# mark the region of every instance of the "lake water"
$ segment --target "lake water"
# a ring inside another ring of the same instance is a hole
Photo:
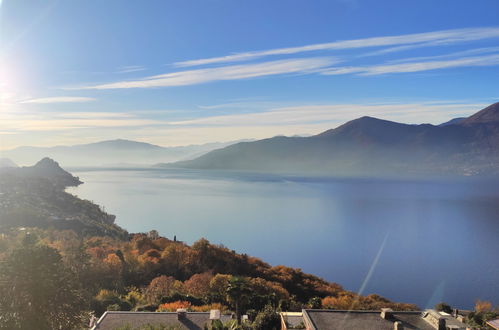
[[[103,206],[106,211],[117,216],[117,224],[132,232],[144,232],[155,229],[170,239],[174,236],[190,244],[201,237],[243,253],[258,257],[273,265],[283,264],[301,269],[342,285],[347,289],[364,294],[377,293],[395,301],[415,303],[425,309],[443,300],[459,308],[471,308],[476,299],[489,300],[499,305],[499,181],[411,181],[352,179],[317,179],[250,174],[170,170],[96,170],[74,169],[73,173],[86,183],[69,191]]]

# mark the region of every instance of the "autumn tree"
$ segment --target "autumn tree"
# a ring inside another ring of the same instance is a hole
[[[183,287],[182,283],[174,278],[167,276],[163,275],[153,279],[146,289],[145,293],[146,299],[149,303],[154,304],[159,303],[162,297],[165,297],[177,292],[182,291]]]
[[[212,301],[225,303],[227,299],[227,291],[232,275],[224,274],[216,274],[210,281],[209,286],[210,294],[210,298]]]
[[[491,302],[487,301],[477,300],[475,303],[475,305],[474,310],[477,312],[489,312],[492,310],[492,306]]]
[[[206,273],[195,274],[188,280],[184,281],[184,287],[186,292],[194,296],[202,298],[208,295],[210,291],[210,284],[212,277],[213,279],[213,274],[209,272],[204,272]]]
[[[190,255],[191,253],[189,248],[184,245],[179,243],[168,245],[162,253],[161,258],[162,258],[161,262],[163,271],[166,274],[173,276],[178,279],[182,279],[188,272],[185,266],[191,264]]]
[[[82,325],[83,311],[87,305],[82,296],[79,285],[75,280],[75,277],[63,263],[61,256],[55,249],[44,245],[38,245],[31,242],[23,243],[21,248],[14,249],[0,265],[0,308],[1,312],[0,323],[0,328],[11,329],[71,329],[78,328]]]

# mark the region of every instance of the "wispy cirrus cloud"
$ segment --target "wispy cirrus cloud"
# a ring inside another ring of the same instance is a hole
[[[344,56],[340,59],[332,56],[288,58],[270,61],[256,61],[248,63],[227,65],[228,62],[243,61],[274,55],[285,55],[315,51],[341,49],[360,49],[372,47],[390,47],[377,52],[390,52],[417,47],[423,47],[454,44],[493,38],[499,38],[499,27],[446,30],[422,33],[338,41],[330,43],[309,45],[298,47],[275,49],[237,54],[220,57],[181,62],[175,63],[181,67],[209,64],[225,64],[221,66],[212,66],[203,68],[187,69],[134,79],[72,87],[62,88],[68,90],[98,90],[187,86],[219,81],[239,80],[243,79],[290,74],[303,74],[320,73],[324,75],[342,75],[346,74],[367,75],[376,75],[388,73],[405,73],[458,67],[496,65],[496,57],[499,52],[499,47],[485,47],[468,49],[448,54],[415,58],[404,58],[381,63],[373,63],[358,65],[358,60],[377,53]],[[128,66],[121,68],[123,72],[131,72],[144,70],[142,66]],[[340,62],[352,62],[353,65],[346,65],[339,67],[332,66]],[[492,55],[469,57],[473,55],[486,54],[497,53]]]
[[[253,60],[254,59],[268,56],[283,55],[288,55],[307,52],[318,51],[348,49],[364,48],[388,46],[401,46],[398,49],[394,47],[384,51],[389,52],[402,50],[410,48],[454,44],[493,38],[499,38],[499,27],[489,27],[485,28],[472,28],[445,30],[422,33],[365,38],[361,39],[346,40],[295,47],[279,48],[267,50],[238,53],[224,56],[184,61],[174,63],[175,66],[182,67],[194,66]]]
[[[485,54],[490,53],[499,53],[499,47],[484,47],[480,48],[473,48],[461,51],[450,53],[440,55],[426,56],[413,57],[409,58],[404,58],[393,60],[388,61],[388,63],[396,63],[413,62],[420,61],[446,59],[458,58],[473,55]]]
[[[193,85],[216,81],[236,80],[276,75],[315,72],[338,62],[338,60],[328,57],[315,57],[311,58],[290,59],[273,61],[252,64],[236,65],[175,72],[152,76],[137,80],[122,81],[111,83],[72,88],[66,89],[94,89],[98,90],[105,89],[148,88]]]
[[[100,112],[86,112],[70,113],[64,112],[60,113],[54,112],[44,113],[34,112],[22,113],[8,112],[0,114],[0,122],[2,122],[2,128],[0,131],[15,132],[60,131],[93,128],[116,128],[139,127],[161,123],[160,121],[140,117],[126,113]]]
[[[340,67],[327,69],[322,72],[323,75],[332,75],[355,74],[367,76],[395,73],[405,73],[426,71],[440,69],[461,67],[494,66],[499,65],[499,54],[493,54],[484,56],[468,57],[446,60],[426,61],[412,62],[393,64],[382,65],[362,66]]]
[[[113,112],[42,113],[34,111],[20,114],[14,111],[10,113],[0,113],[0,121],[2,125],[0,132],[3,136],[4,148],[8,149],[20,145],[18,141],[33,141],[33,136],[37,137],[37,145],[69,144],[82,143],[125,136],[129,139],[134,139],[166,146],[196,144],[217,141],[230,141],[251,138],[261,139],[279,135],[306,135],[317,134],[328,129],[334,128],[350,120],[366,115],[406,123],[441,123],[455,117],[468,116],[491,103],[477,103],[464,100],[445,101],[392,103],[298,104],[278,107],[274,105],[247,113],[197,117],[193,116],[189,119],[182,120],[165,117],[160,119],[142,111],[137,113]],[[53,140],[53,132],[57,132],[57,139]]]
[[[347,121],[364,116],[372,116],[390,120],[411,123],[422,123],[422,117],[425,123],[440,123],[457,116],[467,116],[486,106],[488,104],[451,102],[441,102],[413,103],[403,104],[399,103],[363,104],[340,104],[304,105],[280,107],[275,107],[265,111],[240,114],[234,114],[214,116],[169,122],[169,125],[200,127],[233,127],[250,126],[255,127],[274,126],[316,125],[318,127],[325,127],[332,128]],[[295,132],[299,134],[312,132]]]
[[[126,73],[142,71],[146,70],[145,66],[133,65],[131,66],[123,66],[117,69],[116,73]]]
[[[63,96],[58,96],[60,97],[55,97],[35,98],[26,100],[19,102],[22,103],[31,103],[42,104],[63,103],[76,103],[91,102],[96,101],[96,99],[91,97],[83,97]]]

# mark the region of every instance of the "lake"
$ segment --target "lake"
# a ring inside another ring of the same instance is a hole
[[[471,308],[477,298],[499,304],[499,181],[463,179],[458,180],[416,181],[287,177],[271,175],[173,170],[72,169],[73,173],[86,183],[68,191],[103,206],[107,212],[117,216],[116,223],[131,232],[146,232],[154,228],[165,236],[191,243],[203,236],[213,243],[222,244],[238,252],[258,257],[271,264],[296,267],[342,285],[346,289],[364,294],[377,293],[395,301],[415,303],[422,308],[432,307],[441,300],[460,308]]]

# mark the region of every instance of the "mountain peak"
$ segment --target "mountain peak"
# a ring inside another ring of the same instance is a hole
[[[499,102],[497,102],[485,108],[471,116],[467,118],[460,123],[465,125],[482,123],[499,122]]]
[[[377,118],[368,116],[365,116],[349,121],[339,127],[361,126],[368,125],[377,125],[396,124],[400,124],[394,122]]]
[[[349,121],[342,125],[334,129],[331,129],[317,135],[319,137],[323,137],[336,136],[339,134],[346,134],[350,135],[363,134],[373,134],[383,133],[386,129],[395,128],[405,127],[407,124],[402,124],[373,117],[368,116],[365,116]]]
[[[59,163],[49,157],[45,157],[36,163],[34,166],[25,168],[24,169],[29,171],[32,175],[50,178],[57,180],[61,184],[65,186],[75,186],[81,184],[81,182],[78,178],[73,176],[60,167]]]
[[[38,161],[34,166],[35,168],[44,169],[58,169],[62,170],[62,169],[56,161],[48,157],[46,157]]]
[[[121,149],[161,149],[160,146],[144,142],[130,140],[124,139],[115,139],[113,140],[107,140],[93,143],[84,145],[78,145],[81,147],[109,147]]]

